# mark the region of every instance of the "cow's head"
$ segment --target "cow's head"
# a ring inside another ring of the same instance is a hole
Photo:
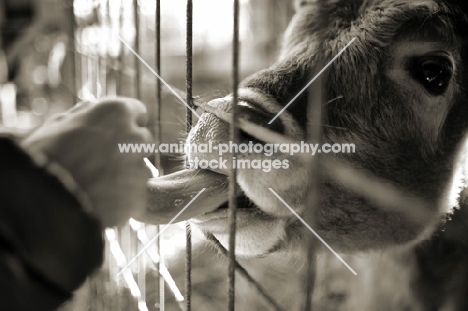
[[[355,153],[332,155],[363,171],[368,172],[429,202],[427,211],[437,217],[453,172],[454,159],[468,125],[467,78],[467,20],[463,10],[464,2],[425,0],[331,0],[327,1],[301,1],[297,3],[297,12],[286,32],[279,59],[272,66],[245,79],[239,89],[239,116],[296,141],[306,140],[308,92],[301,93],[273,123],[268,122],[302,90],[317,72],[354,38],[354,42],[329,66],[325,83],[327,104],[323,128],[323,141],[327,143],[353,143],[356,148]],[[301,215],[307,207],[308,171],[303,160],[278,152],[271,157],[253,153],[240,153],[237,159],[260,160],[271,159],[288,160],[288,168],[283,167],[266,172],[261,169],[239,169],[237,178],[242,194],[238,201],[237,250],[241,254],[259,256],[296,248],[303,235],[302,225],[268,188],[272,188]],[[321,186],[321,201],[316,216],[316,230],[332,247],[347,251],[400,245],[416,239],[427,228],[399,212],[384,212],[369,201],[336,182],[324,180]],[[232,96],[208,102],[212,112],[204,114],[188,136],[188,143],[229,143],[229,126],[220,116],[232,112]],[[227,243],[228,230],[225,204],[218,209],[192,220],[203,230],[212,232],[223,243]],[[189,152],[189,159],[218,159],[218,155],[199,152]],[[259,143],[254,132],[242,131],[242,141]],[[221,169],[217,173],[229,174],[229,170]]]

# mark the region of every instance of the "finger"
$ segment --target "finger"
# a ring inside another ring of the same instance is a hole
[[[116,98],[126,103],[128,106],[131,113],[131,119],[133,123],[134,121],[136,125],[140,127],[144,127],[146,124],[148,120],[147,112],[147,108],[145,104],[142,102],[134,98],[118,97],[120,98]]]
[[[51,124],[55,122],[58,122],[66,118],[67,114],[68,113],[61,112],[59,113],[57,113],[51,116],[45,121],[43,125],[47,125]]]
[[[131,103],[134,105],[133,109],[134,107],[133,119],[136,123],[137,126],[142,127],[146,126],[148,119],[147,107],[141,102],[135,100],[135,101]]]
[[[105,101],[124,103],[128,109],[130,113],[131,122],[135,124],[139,127],[143,127],[147,124],[148,118],[147,112],[147,108],[144,103],[134,98],[120,97],[116,97],[114,98],[110,98],[102,100]]]
[[[155,150],[150,148],[155,148],[154,143],[153,137],[150,131],[146,128],[139,127],[137,128],[134,127],[132,130],[132,134],[128,136],[127,137],[127,141],[134,143],[134,144],[145,145],[147,146],[147,149],[143,152],[138,153],[139,156],[141,156],[145,157],[152,154]]]
[[[142,143],[150,144],[155,142],[154,141],[152,133],[146,128],[138,127],[140,128],[135,129],[135,130],[140,137]]]

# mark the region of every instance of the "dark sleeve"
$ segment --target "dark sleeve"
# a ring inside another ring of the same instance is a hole
[[[87,276],[102,264],[103,256],[103,246],[102,229],[99,221],[86,210],[87,204],[83,195],[76,188],[70,176],[53,163],[49,163],[39,155],[31,155],[22,150],[12,139],[0,136],[0,310],[53,310],[72,296],[72,291],[81,285]]]

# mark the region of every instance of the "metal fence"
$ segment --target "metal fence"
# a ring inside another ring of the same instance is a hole
[[[192,310],[192,229],[189,222],[185,226],[186,242],[185,288],[183,292],[178,288],[165,264],[161,244],[161,228],[132,221],[122,228],[108,229],[106,233],[107,242],[105,267],[99,275],[89,281],[83,295],[88,297],[85,304],[92,310],[108,310],[102,301],[104,296],[113,301],[108,304],[112,310],[145,310],[154,309],[165,310],[165,288],[169,289],[182,310]],[[110,58],[111,51],[90,53],[86,50],[94,47],[83,45],[77,35],[76,11],[73,7],[73,1],[68,1],[64,11],[67,16],[70,44],[70,48],[74,53],[71,59],[72,76],[78,77],[71,88],[76,100],[87,96],[120,95],[132,96],[142,99],[142,72],[148,69],[140,57],[142,48],[142,28],[138,1],[118,1],[110,0],[100,2],[101,24],[117,23],[120,41],[117,53]],[[355,170],[346,164],[333,159],[316,156],[302,159],[308,163],[311,178],[308,201],[309,205],[305,218],[310,227],[314,226],[314,211],[320,196],[318,188],[321,178],[332,178],[375,203],[384,210],[404,212],[409,217],[425,222],[428,216],[424,212],[424,203],[416,198],[411,200],[399,189],[391,187],[374,177]],[[237,194],[236,169],[231,168],[229,184],[229,246],[226,250],[212,233],[205,233],[205,237],[228,261],[226,310],[235,310],[235,290],[236,276],[247,279],[257,291],[260,299],[264,299],[271,310],[283,310],[282,306],[273,299],[237,260],[235,251]],[[323,92],[325,76],[321,75],[309,89],[309,117],[308,140],[313,143],[319,143],[321,139],[321,122],[325,109]],[[197,1],[186,0],[186,103],[193,108],[193,7]],[[240,0],[233,0],[232,51],[232,75],[233,105],[237,106],[240,71],[239,32]],[[317,245],[314,236],[310,235],[305,242],[308,249],[307,274],[305,280],[303,310],[312,310],[312,296],[314,289],[316,257],[315,252]],[[161,141],[161,113],[163,102],[162,81],[157,77],[154,103],[146,103],[155,116],[150,124],[156,141]],[[154,72],[161,76],[161,0],[155,0]],[[257,129],[256,125],[247,122],[239,123],[235,109],[225,121],[230,123],[230,140],[235,143],[239,141],[239,129]],[[133,20],[135,32],[133,44],[125,43],[125,22],[123,16],[124,10],[133,12]],[[289,142],[287,138],[264,129],[257,134],[266,142]],[[188,133],[192,126],[192,110],[186,109],[186,129]],[[161,158],[156,154],[153,161],[162,174],[164,170]],[[134,256],[143,253],[131,266],[117,277],[122,268],[127,266]],[[134,69],[130,79],[121,73],[129,66]],[[127,297],[120,292],[123,283],[128,290]],[[152,291],[152,306],[148,305],[148,294]],[[153,238],[157,237],[150,247],[145,247]],[[124,53],[126,49],[133,50],[133,54]],[[152,279],[148,281],[148,269]],[[149,283],[155,285],[148,288]]]
[[[127,310],[131,309],[148,310],[146,298],[147,292],[147,265],[156,271],[152,276],[159,289],[155,305],[160,311],[165,309],[165,290],[166,284],[178,302],[181,310],[191,310],[192,253],[191,223],[186,222],[186,251],[185,292],[181,293],[164,264],[160,241],[160,226],[150,226],[132,220],[122,228],[106,229],[107,242],[106,253],[107,263],[99,275],[89,280],[86,287],[77,294],[85,297],[83,302],[76,302],[68,308],[78,309],[83,306],[95,310],[107,310],[108,306],[113,310]],[[122,42],[118,54],[112,57],[106,52],[88,51],[97,43],[90,43],[76,38],[79,33],[73,1],[69,1],[63,11],[66,15],[68,34],[70,41],[70,49],[74,55],[71,59],[72,76],[77,77],[71,86],[74,102],[87,97],[96,98],[107,95],[126,95],[142,99],[142,66],[147,65],[141,58],[141,25],[139,1],[133,0],[131,6],[119,1],[117,17],[119,31],[118,35]],[[229,200],[229,224],[230,230],[229,249],[225,249],[212,233],[205,233],[206,237],[221,254],[228,258],[227,285],[228,298],[226,304],[227,310],[234,310],[235,302],[235,283],[236,271],[256,288],[272,310],[282,310],[279,304],[267,294],[260,284],[237,262],[235,252],[236,210],[237,189],[236,184],[236,169],[233,168],[230,175]],[[155,44],[154,48],[155,60],[155,72],[159,74],[156,82],[154,107],[149,107],[153,112],[154,118],[151,129],[157,142],[161,142],[161,109],[162,101],[161,58],[161,0],[155,0]],[[193,57],[193,0],[186,0],[186,103],[193,109],[193,89],[192,85]],[[232,55],[232,84],[234,107],[238,99],[237,90],[239,82],[239,64],[240,60],[239,43],[239,0],[233,0]],[[132,10],[135,33],[133,44],[126,43],[122,34],[124,25],[123,18],[124,10]],[[109,25],[115,1],[101,1],[99,8],[101,16],[100,27],[105,27]],[[121,276],[117,277],[118,272],[150,242],[149,234],[157,237],[153,247],[147,248],[144,254],[137,259],[131,268],[122,272]],[[231,141],[239,142],[239,127],[235,110],[230,121],[231,131]],[[126,87],[129,81],[125,81],[122,72],[127,66],[131,66],[134,72],[131,82],[133,87]],[[113,288],[121,283],[128,288],[132,297],[127,297]],[[187,107],[186,118],[186,129],[188,133],[192,126],[192,110]],[[157,153],[154,158],[154,163],[161,173],[165,170]],[[114,303],[102,302],[105,295],[117,298]],[[133,52],[133,61],[124,55],[127,48]],[[135,301],[129,305],[128,299]]]

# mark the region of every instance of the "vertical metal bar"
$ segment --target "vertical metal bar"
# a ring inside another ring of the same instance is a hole
[[[155,125],[155,131],[154,135],[155,139],[158,144],[162,142],[161,120],[162,88],[161,84],[161,80],[156,77],[156,98],[154,116],[156,124]],[[155,59],[156,63],[156,71],[161,77],[161,4],[160,0],[156,0],[156,11],[155,18],[156,26],[155,24],[156,40],[155,48],[156,52],[156,55]],[[155,166],[157,167],[161,174],[163,174],[161,163],[160,153],[155,153]]]
[[[165,309],[165,279],[161,276],[161,272],[164,267],[164,259],[163,255],[165,255],[162,253],[161,240],[163,239],[164,233],[161,233],[157,239],[157,243],[158,251],[160,258],[158,266],[159,291],[159,309],[160,311],[164,311]],[[157,225],[157,233],[158,235],[162,227],[158,226]]]
[[[124,53],[123,44],[119,41],[119,49],[116,61],[115,82],[115,91],[116,95],[122,95],[122,74],[124,67]],[[120,4],[118,20],[118,35],[120,36],[122,35],[123,13],[123,4],[120,0]],[[116,310],[118,311],[122,310],[123,302],[123,296],[120,289],[118,289],[116,305]],[[116,228],[117,236],[117,241],[121,244],[123,241],[122,237],[123,233],[122,228]]]
[[[314,144],[321,144],[322,131],[321,127],[322,123],[324,91],[324,78],[322,74],[308,90],[308,128],[307,130],[308,142]],[[320,156],[316,155],[311,158],[309,164],[309,184],[307,204],[305,207],[305,220],[313,229],[315,223],[316,215],[320,206]],[[314,236],[308,232],[306,233],[307,259],[305,287],[306,293],[304,308],[305,311],[312,311],[312,301],[316,277],[316,253],[318,245]],[[318,68],[322,68],[319,63]]]
[[[310,144],[322,144],[322,125],[326,107],[325,103],[326,95],[326,86],[325,84],[327,73],[325,70],[319,77],[308,89],[308,118],[307,137]],[[305,220],[313,229],[315,226],[315,221],[319,212],[320,206],[320,188],[321,182],[320,153],[310,158],[309,167],[309,183],[307,204],[305,207]],[[317,263],[316,256],[318,246],[318,242],[313,235],[307,234],[306,242],[307,250],[307,261],[305,287],[306,293],[304,310],[308,311],[312,310],[312,302],[316,277],[316,268]],[[322,29],[328,28],[328,16],[321,17]],[[325,63],[325,59],[319,58],[315,65],[317,69],[321,69]],[[324,42],[325,38],[322,35],[318,37],[319,42]]]
[[[185,273],[186,277],[185,282],[185,309],[186,311],[190,311],[191,309],[191,305],[192,283],[191,275],[192,265],[192,251],[191,230],[191,226],[189,222],[186,222],[186,250]]]
[[[229,231],[229,244],[228,287],[228,311],[234,311],[235,307],[235,275],[236,263],[235,250],[236,220],[237,198],[237,182],[235,160],[236,162],[236,153],[233,151],[232,158],[232,163],[230,171],[229,190],[228,215]],[[230,139],[233,144],[238,144],[239,140],[239,134],[237,114],[238,95],[239,73],[239,0],[234,0],[233,25],[233,52],[232,64],[233,96],[232,121],[230,127]]]
[[[186,101],[189,107],[193,107],[193,68],[192,69],[193,61],[193,4],[192,0],[187,0],[186,13]],[[186,267],[185,275],[186,273],[185,287],[186,311],[191,311],[191,300],[192,282],[191,278],[192,260],[192,253],[191,226],[188,221],[186,224]],[[192,127],[192,111],[187,107],[186,118],[186,130],[188,134]],[[189,166],[187,162],[185,166]]]
[[[140,55],[140,24],[139,7],[138,0],[133,0],[134,26],[135,24],[135,39],[134,48],[137,55]],[[140,62],[137,56],[135,54],[134,60],[135,78],[134,76],[135,88],[135,96],[137,99],[141,99],[141,77]]]
[[[116,95],[123,95],[123,74],[125,66],[124,49],[123,43],[119,42],[119,50],[116,62],[117,62],[117,69],[115,73]],[[123,19],[124,9],[123,1],[121,0],[120,3],[118,23],[118,35],[122,37],[123,23]],[[123,294],[120,288],[117,297],[116,307],[117,311],[124,310],[125,308],[125,302]],[[125,233],[123,228],[116,228],[117,234],[117,240],[123,249],[124,235]]]
[[[109,286],[104,288],[104,294],[111,295],[113,296],[118,295],[117,290],[117,285],[114,281],[114,277],[118,272],[118,268],[110,250],[110,241],[106,239],[105,250],[106,254],[105,258],[107,258],[108,277],[104,280],[102,280],[103,284],[109,284]],[[109,83],[110,81],[110,73],[107,67],[108,61],[112,62],[112,59],[110,59],[110,48],[109,44],[107,44],[100,63],[100,71],[102,76],[101,85],[102,90],[100,95],[108,96],[110,87]],[[101,27],[100,31],[105,32],[106,30],[110,32],[112,27],[110,15],[110,5],[108,0],[103,3],[101,1],[101,6],[105,6],[101,10],[102,17]],[[108,308],[112,304],[103,299],[104,310]],[[100,51],[98,51],[98,55],[101,55]]]
[[[161,242],[162,236],[159,234],[160,230],[160,226],[157,226],[157,232],[158,236],[156,242],[158,253],[160,257],[156,281],[159,285],[159,310],[164,311],[165,307],[165,281],[161,274],[162,268],[164,264]],[[154,136],[157,144],[161,144],[162,140],[161,117],[162,91],[161,80],[156,77],[156,99],[154,112],[155,124],[154,131]],[[161,4],[160,0],[156,0],[155,25],[156,38],[155,45],[156,55],[155,59],[156,65],[156,71],[161,77]],[[161,162],[160,153],[155,153],[155,166],[159,169],[160,175],[164,174]]]
[[[70,59],[71,67],[71,72],[70,74],[72,78],[72,83],[71,88],[72,98],[73,104],[76,104],[78,100],[77,93],[77,89],[76,66],[76,41],[75,36],[76,26],[76,22],[74,14],[74,0],[68,0],[65,6],[68,36],[69,40],[69,49],[71,53]]]
[[[136,54],[134,58],[134,75],[134,86],[135,90],[134,95],[136,98],[141,100],[141,72],[140,61],[137,56],[141,56],[140,39],[141,26],[140,23],[140,19],[139,0],[133,0],[133,12],[135,32],[135,38],[134,47]],[[144,258],[147,254],[143,254],[136,262],[138,274],[137,282],[141,292],[141,295],[138,299],[138,304],[139,306],[146,303],[146,269],[145,265],[146,265]],[[131,235],[132,241],[135,241],[135,252],[138,253],[138,244],[136,236],[137,233],[131,231],[132,237]],[[141,224],[142,228],[139,230],[145,230],[145,224]]]
[[[157,233],[156,245],[159,255],[158,271],[155,282],[159,285],[159,310],[164,311],[165,307],[165,282],[163,277],[161,277],[161,271],[164,265],[164,259],[161,247],[161,241],[162,237],[159,233],[161,229],[160,226],[156,226],[156,235]],[[162,94],[161,80],[156,77],[156,99],[154,109],[154,118],[155,122],[154,131],[154,136],[156,143],[160,144],[162,141],[161,116]],[[155,43],[155,58],[156,72],[161,76],[161,0],[156,0],[155,25],[156,38]],[[164,175],[164,169],[161,164],[161,157],[160,153],[155,153],[154,164],[158,169],[160,175]]]
[[[186,91],[187,95],[186,96],[187,103],[189,107],[193,107],[193,95],[192,80],[192,76],[193,68],[192,70],[193,58],[193,47],[192,49],[193,41],[193,0],[187,0],[186,15]],[[187,108],[186,118],[187,126],[187,133],[192,127],[192,114],[191,109]]]
[[[141,296],[138,299],[138,303],[139,307],[142,305],[146,305],[146,267],[147,263],[146,262],[146,258],[147,254],[145,253],[140,256],[140,257],[138,261],[138,274],[137,278],[138,286],[139,287],[141,292]],[[142,230],[144,231],[146,230],[144,222],[140,224],[141,228],[138,230]],[[144,245],[140,245],[140,248],[144,247]]]

